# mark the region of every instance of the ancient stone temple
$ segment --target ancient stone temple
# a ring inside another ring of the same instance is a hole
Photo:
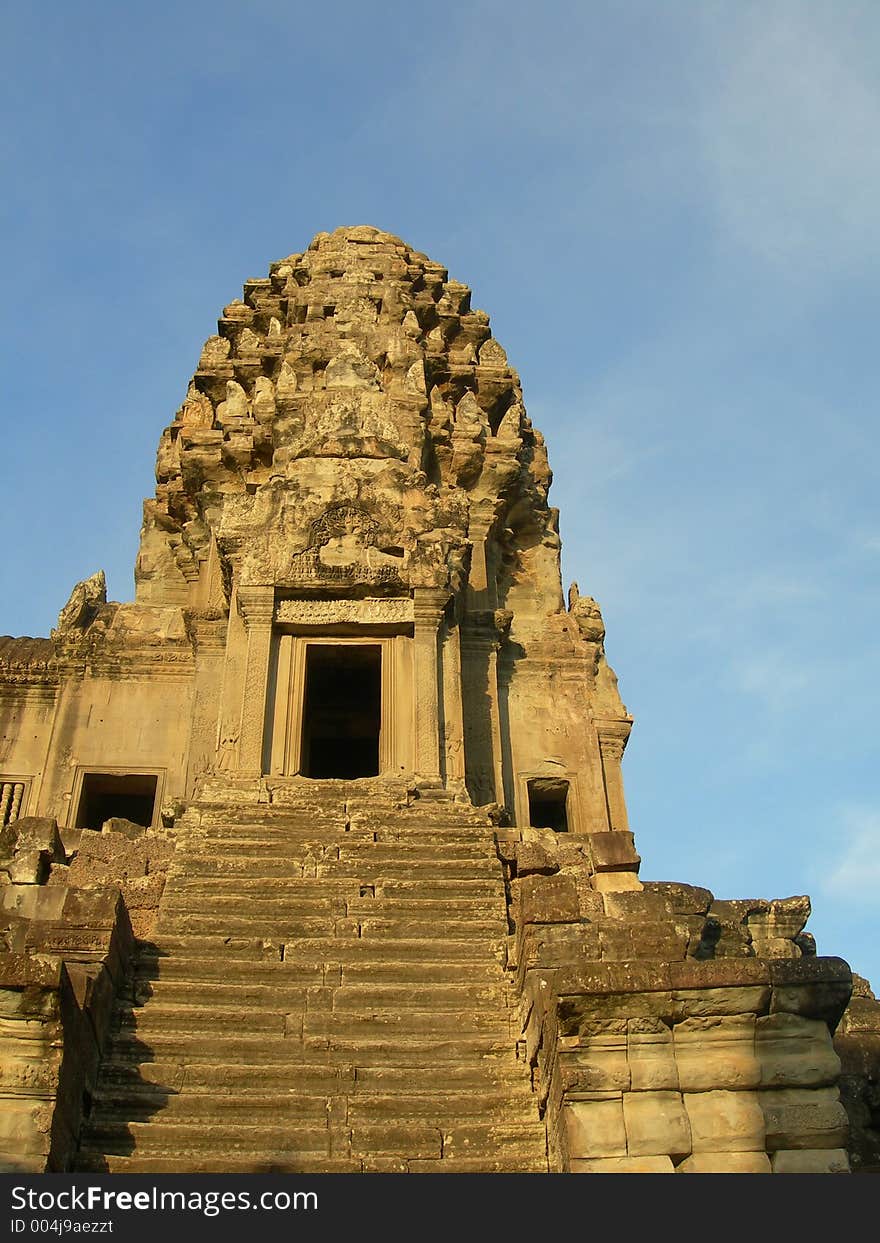
[[[805,927],[808,899],[723,901],[693,884],[642,881],[624,798],[620,763],[632,723],[605,658],[603,618],[594,599],[561,588],[558,526],[544,441],[527,416],[518,377],[464,284],[395,237],[365,226],[317,235],[306,251],[277,262],[224,309],[178,411],[159,441],[156,495],[145,503],[134,603],[108,603],[102,573],[76,585],[49,639],[0,639],[0,873],[5,951],[0,957],[0,1143],[7,1169],[117,1171],[836,1172],[877,1162],[878,1006],[841,960],[819,958]]]

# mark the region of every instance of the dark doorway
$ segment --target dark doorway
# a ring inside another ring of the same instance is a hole
[[[379,741],[381,718],[381,647],[357,644],[311,645],[307,647],[302,747],[302,771],[304,776],[319,779],[351,779],[379,775]]]
[[[567,808],[568,782],[557,778],[537,778],[528,781],[529,823],[534,828],[548,828],[558,832],[568,832]]]
[[[156,774],[87,772],[83,776],[78,808],[74,827],[100,830],[105,821],[112,818],[123,818],[149,828],[153,821],[158,780]]]

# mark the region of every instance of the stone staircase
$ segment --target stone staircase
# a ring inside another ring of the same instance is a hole
[[[525,1063],[517,1058],[515,1004],[503,966],[507,931],[504,889],[491,826],[477,811],[444,801],[415,801],[371,782],[321,782],[319,786],[287,788],[285,805],[193,804],[184,818],[177,856],[162,901],[154,942],[140,944],[131,995],[119,1001],[95,1099],[81,1138],[79,1170],[125,1172],[547,1172],[546,1141]]]

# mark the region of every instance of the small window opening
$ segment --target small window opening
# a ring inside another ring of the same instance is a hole
[[[302,746],[303,776],[319,779],[353,779],[378,775],[381,714],[381,648],[377,646],[336,644],[332,645],[309,645],[307,652]]]
[[[105,821],[114,818],[123,818],[148,828],[153,823],[158,781],[157,774],[133,773],[112,773],[90,772],[83,775],[80,797],[74,827],[100,830]]]
[[[529,824],[534,828],[548,828],[558,832],[568,832],[567,804],[569,785],[568,781],[555,778],[537,778],[528,781]]]

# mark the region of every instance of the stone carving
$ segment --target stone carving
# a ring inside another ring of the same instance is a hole
[[[276,609],[276,619],[283,623],[310,626],[330,626],[342,624],[378,625],[391,625],[412,624],[414,617],[413,604],[411,598],[381,599],[361,600],[280,600]]]
[[[311,526],[312,543],[302,553],[294,554],[286,578],[291,587],[301,583],[321,583],[391,585],[400,583],[404,560],[403,553],[387,553],[377,547],[378,526],[365,510],[353,505],[337,505],[328,508]]]
[[[98,571],[89,578],[76,584],[66,604],[59,614],[56,632],[61,632],[86,628],[96,616],[99,608],[107,602],[106,581],[104,571]]]

